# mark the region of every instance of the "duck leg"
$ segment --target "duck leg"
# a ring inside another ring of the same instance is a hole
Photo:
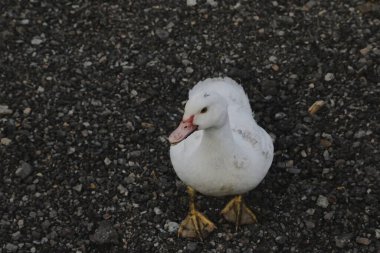
[[[182,222],[179,228],[178,233],[178,237],[188,237],[192,238],[197,237],[203,241],[203,238],[213,231],[216,227],[213,222],[212,222],[206,217],[201,213],[197,211],[195,205],[195,200],[196,192],[193,188],[189,187],[187,189],[189,196],[189,212],[186,218]]]
[[[256,223],[257,220],[255,215],[247,206],[242,196],[243,195],[239,195],[235,197],[230,201],[228,203],[225,207],[221,212],[221,213],[227,221],[229,221],[235,224],[236,232],[241,224],[251,224]]]

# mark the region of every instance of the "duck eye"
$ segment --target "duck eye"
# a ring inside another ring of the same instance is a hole
[[[206,113],[207,111],[207,107],[206,107],[202,108],[203,109],[199,112],[203,113]]]

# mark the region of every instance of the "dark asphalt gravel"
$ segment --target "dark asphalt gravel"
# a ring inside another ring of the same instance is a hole
[[[0,252],[276,252],[380,252],[380,210],[379,139],[380,69],[380,13],[379,2],[358,0],[336,1],[247,1],[197,1],[196,6],[187,6],[186,1],[54,1],[40,0],[20,1],[2,0],[0,7]],[[177,238],[175,230],[187,212],[187,198],[184,187],[171,168],[166,137],[177,124],[189,88],[203,78],[229,75],[244,85],[259,123],[275,137],[275,160],[266,180],[246,197],[258,217],[258,224],[243,227],[238,233],[217,214],[228,200],[199,196],[199,208],[218,225],[218,229],[204,243]],[[327,104],[311,118],[306,111],[316,100],[324,100]]]

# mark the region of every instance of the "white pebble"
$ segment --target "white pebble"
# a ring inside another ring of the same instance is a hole
[[[162,210],[160,208],[156,207],[154,209],[154,213],[157,215],[161,215],[162,214]]]
[[[107,156],[104,160],[105,165],[107,165],[107,166],[111,164],[111,161]]]
[[[325,81],[330,81],[334,79],[334,74],[332,73],[327,73],[324,78]]]
[[[24,115],[29,115],[31,111],[31,109],[32,108],[28,107],[24,109],[23,112]]]
[[[42,87],[40,85],[37,89],[37,90],[38,93],[42,93],[46,90]]]
[[[207,0],[207,2],[210,6],[215,7],[219,4],[214,0]]]
[[[198,3],[197,2],[196,0],[187,0],[187,6],[194,6]]]
[[[326,208],[330,205],[329,204],[327,197],[323,196],[324,195],[319,195],[318,200],[317,198],[317,202],[316,204],[321,207]]]
[[[179,224],[175,222],[170,221],[166,224],[165,225],[166,228],[167,226],[168,232],[173,233],[177,231],[179,227]]]
[[[190,74],[194,72],[193,68],[189,67],[186,68],[186,73]]]
[[[1,144],[6,146],[10,144],[11,143],[11,139],[7,138],[1,138]]]
[[[10,109],[9,109],[7,105],[0,105],[0,115],[12,114],[14,112]]]
[[[277,62],[277,57],[274,56],[270,56],[269,59],[270,62],[275,63]]]
[[[35,37],[31,40],[31,44],[34,45],[39,45],[44,42],[43,41],[43,40],[39,37]]]
[[[91,61],[87,61],[83,63],[83,66],[86,68],[92,65],[92,62]]]

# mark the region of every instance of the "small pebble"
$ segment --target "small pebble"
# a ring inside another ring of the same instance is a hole
[[[95,243],[98,244],[104,244],[117,243],[119,239],[119,236],[111,221],[107,220],[108,221],[104,221],[100,222],[99,227],[96,229],[94,234],[90,236],[90,240]]]
[[[269,61],[273,63],[277,63],[277,57],[273,56],[270,56],[269,59]]]
[[[12,240],[16,241],[20,239],[21,235],[20,231],[18,231],[14,233],[10,236],[12,236]]]
[[[67,153],[67,154],[71,154],[75,153],[75,149],[76,151],[75,147],[69,147]]]
[[[282,244],[284,244],[286,241],[286,237],[284,236],[277,236],[275,239],[277,243]]]
[[[369,245],[371,242],[372,241],[367,238],[361,237],[357,237],[356,240],[357,243],[360,244],[365,245]]]
[[[107,166],[111,164],[111,161],[107,156],[104,160],[105,165],[107,165]]]
[[[324,215],[324,219],[327,220],[331,220],[332,216],[333,218],[334,212],[328,212]]]
[[[186,73],[190,74],[194,72],[194,69],[190,67],[186,67]]]
[[[31,44],[34,45],[39,45],[44,42],[43,41],[40,37],[35,36],[37,37],[35,37],[31,40]]]
[[[216,7],[218,4],[218,2],[214,0],[207,0],[207,4],[208,4],[213,7]]]
[[[198,243],[196,242],[189,242],[187,245],[187,249],[191,252],[193,252],[197,249]]]
[[[380,229],[375,229],[375,235],[376,239],[380,239]]]
[[[364,130],[360,130],[358,131],[354,134],[354,138],[359,139],[364,137],[365,135],[366,137],[366,132]]]
[[[177,231],[179,227],[179,224],[175,222],[170,221],[166,224],[165,228],[166,226],[169,233],[173,233]]]
[[[155,33],[160,39],[165,40],[169,37],[169,32],[163,29],[157,28],[159,29],[156,29]]]
[[[17,224],[19,228],[23,228],[24,226],[24,221],[25,220],[21,219],[17,221]]]
[[[12,142],[11,139],[7,138],[1,138],[0,143],[3,145],[7,146]]]
[[[275,119],[277,120],[282,119],[286,117],[286,114],[282,112],[279,112],[275,114]]]
[[[7,243],[5,247],[5,249],[9,252],[16,252],[18,250],[18,246],[11,243]]]
[[[324,80],[328,82],[334,79],[334,74],[332,73],[327,73],[324,78]]]
[[[364,56],[366,56],[371,50],[371,48],[367,47],[360,49],[360,53]]]
[[[157,215],[161,215],[162,214],[162,210],[158,207],[154,207],[154,213]]]
[[[28,107],[24,109],[23,112],[24,115],[29,115],[31,111],[31,109],[32,108]]]
[[[39,86],[37,89],[37,93],[43,93],[45,90],[43,87]]]
[[[305,224],[308,229],[312,229],[315,228],[315,223],[311,221],[307,221],[306,219]]]
[[[187,2],[187,6],[195,6],[197,4],[197,0],[187,0],[186,4]]]
[[[23,179],[27,177],[31,174],[32,170],[32,168],[30,164],[25,162],[21,162],[21,163],[20,167],[18,167],[15,173],[16,175],[17,176]]]
[[[73,189],[78,192],[81,192],[82,190],[82,184],[79,184],[75,186],[74,185]]]
[[[317,200],[316,204],[321,207],[326,208],[330,205],[329,204],[327,197],[323,196],[324,195],[319,195],[318,199]]]
[[[290,160],[286,161],[286,168],[292,168],[294,165],[294,160]]]
[[[120,184],[117,188],[120,194],[127,196],[129,192],[128,191],[124,186]]]
[[[340,236],[336,236],[335,238],[335,241],[336,247],[340,248],[344,248],[350,241],[350,239],[351,235],[344,235]]]
[[[24,25],[28,25],[30,22],[30,20],[28,19],[22,19],[20,22],[20,24]]]
[[[92,64],[92,62],[90,61],[85,61],[83,64],[84,67],[86,68],[91,66]]]
[[[0,105],[0,115],[4,115],[11,114],[14,112],[10,109],[9,109],[7,105]]]
[[[279,70],[279,66],[276,64],[272,64],[272,66],[271,66],[274,71],[278,71]]]

